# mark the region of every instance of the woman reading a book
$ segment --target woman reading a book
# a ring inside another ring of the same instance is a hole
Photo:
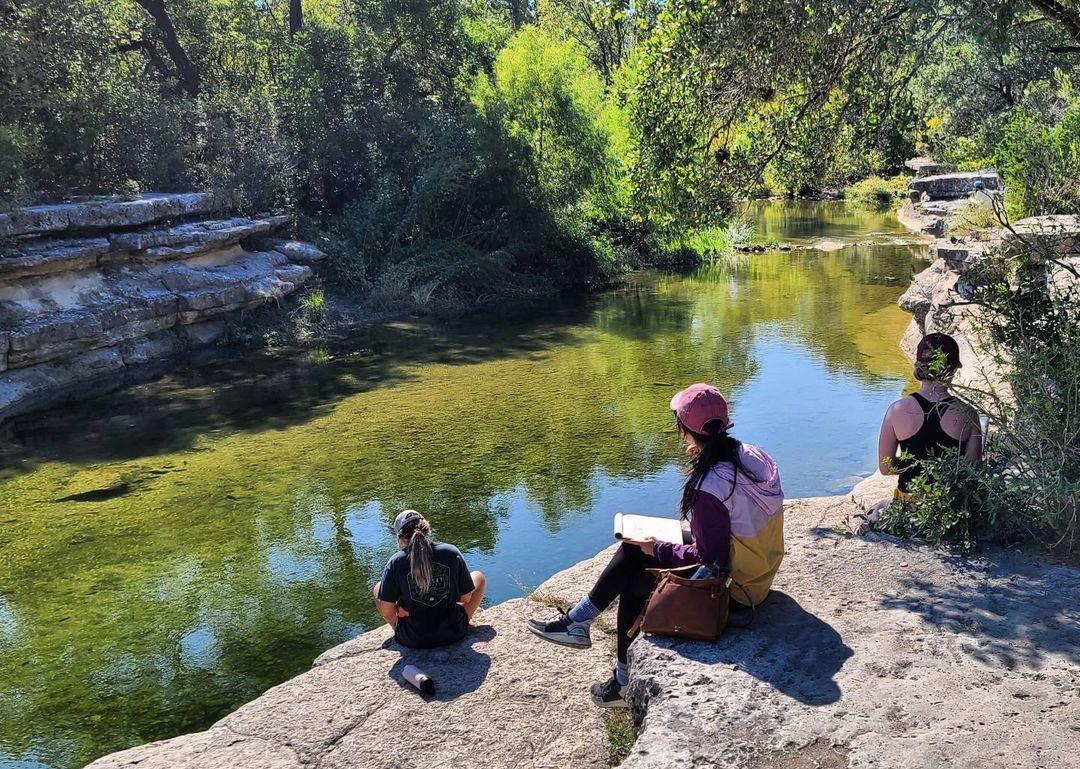
[[[612,679],[592,686],[593,701],[601,707],[627,707],[623,694],[628,680],[628,649],[633,637],[629,634],[656,582],[653,570],[699,565],[698,571],[729,571],[738,586],[732,592],[733,599],[745,605],[756,605],[766,598],[783,556],[783,493],[778,469],[772,459],[762,450],[729,436],[728,404],[718,389],[708,384],[695,384],[676,394],[671,400],[676,426],[690,460],[679,506],[681,520],[688,520],[693,541],[689,545],[650,539],[624,540],[590,592],[572,608],[551,622],[528,621],[528,626],[536,635],[558,644],[580,648],[591,647],[589,624],[617,598],[617,660]]]

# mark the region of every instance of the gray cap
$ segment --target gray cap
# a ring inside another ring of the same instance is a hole
[[[393,526],[395,534],[400,538],[404,529],[408,524],[416,520],[420,520],[424,517],[415,510],[408,509],[399,513],[395,518]]]

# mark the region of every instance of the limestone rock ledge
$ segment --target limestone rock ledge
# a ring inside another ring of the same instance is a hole
[[[853,496],[795,500],[786,509],[787,555],[774,592],[748,629],[730,628],[715,645],[644,637],[633,645],[630,696],[641,732],[624,768],[683,767],[953,767],[967,769],[1023,766],[1056,769],[1070,764],[1080,719],[1080,572],[1036,556],[995,550],[973,561],[879,535],[856,539],[841,533],[858,500],[888,492],[890,478],[865,481]],[[105,756],[91,769],[363,767],[551,768],[608,766],[602,714],[589,702],[588,684],[609,674],[614,646],[607,614],[596,623],[592,650],[570,650],[536,640],[522,627],[524,617],[550,611],[548,603],[573,601],[592,583],[611,553],[606,551],[544,582],[531,599],[515,599],[480,612],[470,639],[443,650],[412,652],[395,647],[386,628],[366,633],[323,654],[310,671],[273,689],[205,731]],[[408,661],[434,675],[440,693],[426,703],[397,676]]]
[[[1062,769],[1075,763],[1080,713],[1080,571],[1030,554],[993,549],[974,561],[879,535],[855,538],[836,532],[851,508],[840,499],[806,499],[788,506],[787,555],[772,593],[748,629],[730,629],[716,646],[650,638],[633,646],[631,698],[643,725],[626,769],[685,767],[886,767],[988,769],[1022,766]]]
[[[96,395],[120,385],[129,368],[166,360],[185,350],[212,343],[225,334],[227,321],[238,313],[285,297],[307,281],[324,254],[313,246],[274,236],[292,220],[289,216],[230,217],[218,197],[202,193],[144,195],[132,200],[103,199],[26,208],[0,214],[0,422],[72,399]]]
[[[511,600],[479,612],[467,640],[441,650],[413,651],[396,646],[386,626],[366,633],[324,653],[307,672],[272,689],[203,732],[143,746],[107,756],[91,764],[92,769],[118,769],[137,765],[141,769],[281,769],[305,767],[395,767],[481,769],[500,767],[595,768],[608,767],[602,715],[589,699],[588,685],[611,674],[614,642],[603,619],[595,626],[591,650],[570,650],[538,640],[523,626],[524,617],[553,614],[549,604],[576,601],[584,587],[594,581],[611,555],[607,551],[551,578],[529,598]],[[437,681],[437,695],[428,702],[401,680],[401,669],[407,664],[417,664]]]
[[[960,238],[939,238],[929,245],[932,264],[914,277],[910,286],[898,301],[899,306],[913,316],[901,342],[902,349],[913,359],[918,340],[926,333],[939,332],[953,334],[959,345],[963,365],[954,382],[962,388],[969,388],[966,397],[976,403],[989,394],[1008,399],[1009,394],[1003,365],[981,351],[977,331],[981,308],[968,302],[971,294],[965,278],[971,268],[989,252],[1025,247],[1038,249],[1040,253],[1052,254],[1059,263],[1048,274],[1047,279],[1063,290],[1074,290],[1080,267],[1080,216],[1052,216],[1021,219],[1008,228],[977,231]],[[908,228],[918,229],[922,220],[905,218],[906,207],[898,216]]]

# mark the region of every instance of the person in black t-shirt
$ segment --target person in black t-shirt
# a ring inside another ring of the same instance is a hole
[[[395,631],[395,639],[403,645],[413,648],[429,648],[446,645],[460,640],[468,633],[469,622],[479,607],[487,582],[480,571],[469,571],[459,550],[452,545],[433,541],[430,536],[430,523],[416,510],[404,510],[395,518],[394,527],[401,550],[389,559],[380,581],[375,584],[373,591],[379,613]]]

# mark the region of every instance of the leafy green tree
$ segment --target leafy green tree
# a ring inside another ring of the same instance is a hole
[[[1007,185],[1007,203],[1010,215],[1015,218],[1040,214],[1080,214],[1080,98],[1072,97],[1058,121],[1029,111],[1019,111],[1005,129],[1003,138],[995,151],[994,160]]]
[[[595,188],[611,182],[613,167],[618,161],[610,152],[612,138],[602,121],[606,108],[602,81],[587,61],[581,48],[572,41],[548,36],[535,27],[526,27],[518,32],[499,53],[491,75],[479,75],[473,86],[472,99],[479,112],[511,141],[526,149],[524,158],[537,191],[546,203],[556,210],[565,210],[586,204]]]
[[[539,25],[549,34],[564,35],[576,41],[587,53],[589,59],[601,74],[606,84],[612,83],[638,37],[647,30],[659,11],[658,0],[558,0],[539,0],[537,11]]]

